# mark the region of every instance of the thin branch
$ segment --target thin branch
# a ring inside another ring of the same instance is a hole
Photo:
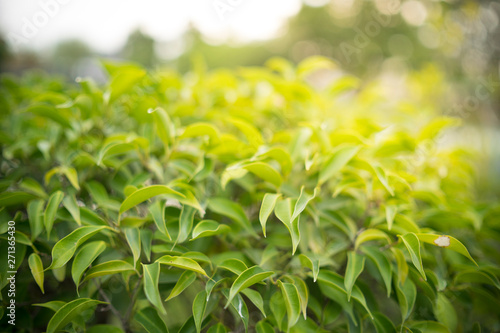
[[[127,326],[125,330],[127,331],[130,330],[130,326],[131,314],[139,291],[142,280],[142,275],[140,275],[138,280],[136,284],[132,293],[129,306],[126,312],[125,318],[127,319]]]
[[[99,293],[108,304],[108,306],[111,311],[120,321],[123,329],[126,330],[127,325],[127,321],[125,319],[120,313],[112,304],[110,299],[105,293],[102,289],[100,284],[98,285],[97,284]]]

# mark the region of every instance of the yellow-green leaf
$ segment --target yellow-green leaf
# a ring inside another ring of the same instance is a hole
[[[109,275],[115,274],[128,271],[134,271],[134,267],[129,263],[122,260],[112,260],[97,265],[93,267],[88,270],[82,283],[94,278]]]
[[[356,280],[363,270],[364,269],[365,257],[358,254],[354,251],[350,251],[348,254],[347,265],[345,274],[344,283],[347,293],[348,301],[350,301],[352,289]]]
[[[87,298],[82,298],[80,299],[76,299],[72,301],[67,303],[57,310],[49,322],[47,328],[47,333],[54,333],[59,331],[62,329],[76,317],[82,313],[82,312],[99,304],[107,304],[104,302]]]
[[[426,277],[425,272],[423,268],[421,255],[420,252],[420,244],[419,239],[415,233],[408,233],[404,235],[398,235],[403,241],[410,255],[410,257],[414,265],[426,281]]]
[[[61,267],[65,265],[72,257],[78,247],[91,237],[105,229],[113,230],[111,228],[104,226],[85,226],[79,228],[75,230],[55,244],[52,250],[52,264],[46,269],[53,269]]]
[[[198,263],[192,259],[184,257],[165,255],[156,260],[158,263],[175,267],[180,268],[185,270],[189,270],[208,276]]]
[[[384,232],[380,230],[376,229],[366,229],[357,236],[355,242],[355,249],[358,249],[360,245],[364,243],[365,242],[378,239],[382,239],[386,240],[389,245],[391,241],[391,240],[389,236]]]
[[[147,298],[162,314],[166,314],[166,312],[161,299],[158,286],[159,282],[160,270],[160,264],[157,260],[155,263],[147,265],[142,264],[143,268],[144,280],[144,292]]]
[[[29,257],[28,262],[31,272],[35,280],[35,281],[40,288],[43,294],[44,292],[44,273],[43,264],[41,259],[39,255],[35,253],[32,253]]]
[[[106,248],[106,243],[102,241],[95,241],[87,244],[82,247],[75,256],[73,261],[71,273],[72,273],[72,278],[75,283],[77,290],[83,273],[92,263]]]
[[[274,274],[274,272],[270,271],[265,271],[258,266],[253,266],[242,272],[236,279],[231,286],[229,295],[228,300],[225,306],[226,309],[235,296],[242,290],[265,279]]]
[[[416,235],[420,241],[440,247],[447,248],[463,255],[469,259],[477,266],[477,264],[470,254],[467,249],[462,243],[452,236],[444,235],[430,234],[418,233]]]
[[[268,219],[274,208],[278,198],[279,198],[281,194],[277,193],[266,193],[264,196],[261,206],[259,214],[259,220],[261,224],[263,232],[264,237],[266,237],[266,224]]]
[[[141,250],[141,246],[140,231],[138,228],[126,228],[124,231],[127,242],[132,252],[133,256],[134,264],[140,259]]]
[[[226,233],[232,229],[230,227],[224,224],[220,224],[215,221],[211,220],[202,220],[197,224],[193,230],[192,235],[192,240],[200,238],[213,236]]]
[[[174,190],[167,186],[163,185],[152,185],[137,190],[127,197],[123,202],[120,207],[119,212],[121,214],[139,204],[155,196],[161,195],[165,195],[169,197],[174,199],[185,198],[183,194]]]
[[[56,213],[61,202],[63,200],[64,194],[62,191],[55,191],[50,197],[47,204],[44,214],[44,223],[47,235],[47,238],[50,238],[50,233],[52,229],[55,218]]]
[[[282,281],[278,281],[278,284],[282,292],[285,304],[287,310],[288,322],[288,330],[295,325],[299,319],[300,315],[301,308],[300,303],[300,298],[297,289],[295,285],[291,283],[283,283]]]
[[[167,236],[170,241],[171,237],[166,226],[165,219],[165,206],[162,201],[156,201],[156,202],[152,204],[149,208],[149,210],[153,218],[154,222],[157,227],[158,230]]]
[[[319,183],[321,184],[332,177],[338,172],[359,152],[360,148],[359,146],[345,146],[332,153],[323,165],[320,171],[319,176]]]
[[[167,301],[177,296],[181,293],[188,287],[196,280],[196,273],[193,271],[187,270],[182,273],[167,299],[164,301]]]

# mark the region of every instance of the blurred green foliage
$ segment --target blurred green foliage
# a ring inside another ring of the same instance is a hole
[[[18,79],[3,75],[0,87],[0,141],[1,145],[0,220],[15,221],[15,232],[5,221],[0,225],[2,253],[7,253],[8,237],[16,237],[17,291],[16,331],[132,332],[277,332],[494,332],[499,330],[500,208],[498,201],[488,202],[477,191],[476,170],[482,156],[462,146],[442,144],[460,122],[455,116],[441,116],[434,102],[439,93],[439,73],[434,67],[412,73],[403,84],[404,96],[400,99],[378,82],[366,82],[341,72],[336,64],[323,57],[312,57],[295,66],[281,58],[271,58],[264,67],[208,70],[199,58],[187,74],[170,71],[150,72],[134,64],[105,63],[110,79],[103,87],[88,79],[79,79],[76,85],[40,75],[28,75]],[[0,268],[1,302],[7,302],[7,266],[3,259]],[[324,70],[337,74],[319,88],[312,78]],[[9,331],[7,312],[2,312],[1,325]]]

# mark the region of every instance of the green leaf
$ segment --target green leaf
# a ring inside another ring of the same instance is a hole
[[[32,253],[29,257],[28,262],[31,272],[35,280],[35,281],[40,288],[43,294],[44,292],[44,273],[43,264],[41,259],[39,255],[35,253]]]
[[[260,293],[256,291],[249,288],[244,289],[240,292],[247,297],[262,313],[266,318],[266,315],[264,307],[264,302],[262,297]]]
[[[319,189],[319,187],[315,188],[314,193],[313,195],[308,194],[305,190],[305,186],[302,186],[301,189],[299,197],[296,202],[294,208],[293,213],[291,219],[291,221],[293,221],[304,211],[306,207],[309,202],[310,201],[315,198]]]
[[[213,198],[209,200],[208,205],[209,209],[216,213],[223,215],[232,219],[251,234],[256,237],[258,236],[253,229],[251,224],[242,208],[239,204],[227,199],[223,198]]]
[[[325,271],[321,270],[318,276],[318,282],[324,286],[325,284],[331,287],[345,295],[342,299],[347,300],[347,292],[345,286],[344,279],[339,275],[333,272],[329,271]],[[363,294],[359,288],[355,285],[354,285],[351,293],[351,297],[361,304],[372,318],[374,318],[370,310],[367,305],[366,300]],[[352,308],[352,306],[348,306],[341,304],[342,300],[338,300],[338,296],[337,299],[333,299],[338,303],[343,306],[344,309]],[[351,311],[352,319],[355,321],[353,316]],[[349,301],[345,303],[350,304]]]
[[[309,297],[309,291],[306,284],[303,279],[300,278],[296,276],[291,277],[297,289],[300,299],[301,308],[305,321],[307,318],[307,309]]]
[[[161,299],[158,288],[160,272],[160,264],[157,260],[157,262],[147,265],[142,264],[144,273],[144,292],[147,298],[162,314],[166,314],[166,312]]]
[[[456,332],[457,328],[458,321],[457,314],[452,304],[448,298],[442,293],[438,293],[438,294],[434,308],[434,312],[436,319],[448,328],[452,332]]]
[[[106,243],[102,241],[94,241],[96,242],[91,242],[82,247],[75,256],[72,266],[72,278],[75,283],[77,290],[83,273],[92,263],[106,248]]]
[[[81,226],[81,222],[79,206],[78,205],[75,195],[71,194],[70,195],[66,195],[63,200],[63,204],[64,206],[68,211],[79,226]]]
[[[136,149],[137,145],[132,143],[122,142],[111,142],[103,147],[99,153],[96,164],[100,167],[102,165],[104,160],[111,157],[125,154]]]
[[[219,268],[222,268],[230,271],[237,275],[239,275],[244,271],[248,269],[247,265],[242,261],[238,259],[232,258],[228,259],[227,259],[220,263],[218,265]]]
[[[488,284],[494,286],[500,290],[500,282],[498,278],[494,274],[490,272],[485,269],[481,270],[471,269],[461,271],[456,275],[454,279],[455,283],[463,282],[470,283],[475,283]]]
[[[193,283],[196,279],[196,272],[187,270],[182,273],[182,274],[175,285],[167,299],[164,301],[167,301],[179,295],[180,294]]]
[[[59,206],[64,197],[64,193],[60,191],[55,191],[50,197],[47,204],[44,214],[44,223],[47,235],[47,238],[50,238],[50,233],[52,229],[55,218],[56,213]]]
[[[220,141],[220,134],[218,129],[213,125],[209,123],[203,123],[195,123],[190,125],[185,128],[182,134],[179,139],[189,138],[201,136],[208,136],[212,143],[216,143]]]
[[[284,299],[281,291],[276,291],[272,296],[270,300],[270,309],[274,316],[274,318],[280,331],[282,331],[283,321],[284,318],[286,314],[287,309],[286,308]],[[274,328],[273,331],[274,333]]]
[[[392,274],[392,266],[389,260],[382,250],[381,250],[377,247],[362,246],[361,251],[368,256],[368,258],[374,262],[384,282],[387,292],[387,297],[389,297],[391,292]]]
[[[255,327],[255,329],[256,333],[275,333],[275,329],[270,325],[264,321],[259,321]]]
[[[197,262],[192,259],[183,257],[175,256],[165,255],[156,260],[156,262],[167,265],[179,268],[196,272],[206,276],[208,276],[206,273],[200,266]]]
[[[54,333],[62,329],[76,317],[82,312],[99,304],[107,304],[104,302],[87,298],[80,298],[82,299],[77,299],[63,305],[54,315],[49,322],[47,328],[47,333]]]
[[[153,231],[149,229],[141,229],[140,234],[141,242],[143,250],[148,262],[151,260],[152,243],[153,237]]]
[[[193,226],[194,214],[195,216],[196,211],[195,209],[189,206],[185,205],[183,205],[179,220],[179,231],[177,239],[177,243],[182,243],[188,238]]]
[[[137,312],[134,318],[148,333],[164,333],[169,331],[165,323],[154,308],[148,307]]]
[[[394,218],[397,212],[397,206],[393,205],[387,205],[385,209],[386,215],[386,219],[389,231],[390,229],[391,231],[394,219]]]
[[[93,267],[88,270],[82,283],[94,278],[109,275],[115,274],[128,271],[135,271],[134,266],[122,260],[112,260],[97,265]]]
[[[242,290],[265,279],[274,274],[274,272],[270,271],[265,271],[258,266],[254,266],[249,268],[240,274],[233,283],[230,289],[229,297],[225,307],[226,309],[235,296]]]
[[[382,167],[378,166],[373,166],[373,168],[377,177],[382,184],[391,195],[392,196],[394,196],[394,191],[392,187],[390,185],[387,178],[385,170]]]
[[[51,302],[41,303],[37,303],[32,305],[34,306],[43,307],[51,310],[54,312],[56,312],[63,306],[68,303],[61,301],[49,301]]]
[[[249,144],[255,148],[257,148],[262,145],[264,141],[261,134],[254,125],[242,119],[234,118],[230,118],[229,120],[233,125],[237,127],[240,132],[244,134]]]
[[[74,188],[78,191],[80,190],[77,171],[73,168],[67,167],[62,167],[61,171],[66,177]]]
[[[246,169],[260,178],[272,184],[278,188],[282,182],[282,178],[279,172],[272,167],[268,164],[263,162],[254,162],[246,164],[241,168]]]
[[[414,265],[426,281],[426,276],[423,268],[421,256],[420,251],[420,245],[419,238],[413,233],[408,233],[404,235],[398,235],[403,241],[410,255],[412,261]]]
[[[205,290],[207,293],[207,302],[209,299],[211,294],[215,287],[219,285],[225,281],[229,279],[227,278],[223,278],[217,281],[216,281],[213,279],[209,279],[206,284],[205,286]]]
[[[75,230],[55,244],[52,250],[52,264],[46,269],[53,269],[61,267],[65,265],[72,257],[78,247],[91,237],[105,229],[113,230],[111,228],[104,226],[85,226],[79,228]]]
[[[319,273],[319,269],[320,263],[319,259],[314,258],[310,258],[310,257],[304,254],[300,254],[299,257],[302,266],[309,268],[312,271],[313,275],[313,281],[316,282]]]
[[[168,149],[168,147],[173,140],[175,129],[173,124],[168,114],[164,109],[160,108],[155,108],[157,109],[152,109],[148,110],[148,113],[153,114],[154,121],[157,134],[160,139],[163,143],[166,150]]]
[[[69,121],[66,117],[60,110],[53,106],[50,106],[46,104],[35,104],[26,108],[25,111],[41,117],[49,119],[67,128],[72,127]]]
[[[14,192],[6,192],[0,193],[0,207],[4,207],[13,206],[18,204],[22,204],[31,200],[38,198],[34,195],[29,193],[18,191]]]
[[[331,154],[322,167],[319,174],[319,184],[322,184],[336,174],[359,152],[360,148],[359,146],[344,146]]]
[[[203,318],[204,318],[207,302],[207,294],[205,290],[201,290],[196,296],[193,302],[192,307],[193,316],[196,327],[196,329],[198,333],[201,331]]]
[[[66,272],[66,266],[63,266],[58,268],[52,269],[52,273],[54,277],[55,277],[57,281],[62,282],[65,280]]]
[[[428,234],[418,233],[416,235],[420,241],[440,247],[447,248],[463,255],[470,259],[477,267],[477,264],[470,254],[465,246],[459,241],[453,237],[446,235]]]
[[[348,254],[347,265],[345,274],[344,283],[347,293],[348,301],[350,301],[352,289],[354,285],[356,280],[363,270],[364,269],[365,257],[359,255],[354,251],[349,251]]]
[[[374,319],[373,323],[375,327],[377,333],[396,333],[396,330],[394,325],[390,319],[388,318],[383,314],[379,312],[374,312],[373,315],[374,315]]]
[[[41,198],[45,199],[47,198],[47,194],[40,183],[39,183],[34,179],[27,177],[29,178],[24,178],[20,184],[19,183],[19,188],[26,191],[31,193]]]
[[[134,264],[140,259],[141,249],[140,230],[137,228],[128,228],[124,230],[124,231],[127,242],[129,246],[132,251],[133,256]]]
[[[355,245],[355,249],[358,249],[359,246],[365,242],[378,239],[383,239],[387,241],[387,244],[391,244],[391,240],[389,236],[384,232],[380,230],[376,229],[367,229],[362,232],[356,237]]]
[[[121,214],[139,204],[155,196],[161,195],[165,195],[169,197],[174,199],[185,198],[183,194],[174,190],[167,186],[163,185],[152,185],[137,190],[127,197],[122,203],[120,207],[119,212]]]
[[[211,220],[202,220],[197,224],[193,230],[192,234],[192,238],[191,240],[223,234],[228,233],[231,229],[230,227],[224,224],[220,224],[215,221]]]
[[[288,321],[288,329],[294,326],[297,322],[300,316],[301,307],[299,295],[297,289],[294,284],[290,283],[283,283],[282,281],[278,281],[278,285],[281,289],[287,311]]]
[[[415,284],[410,279],[406,279],[404,283],[395,282],[395,286],[397,298],[399,303],[403,321],[407,319],[411,313],[413,309],[417,295]]]
[[[274,209],[276,203],[281,194],[277,193],[266,193],[264,196],[260,210],[259,215],[259,220],[261,224],[263,232],[264,237],[266,237],[266,224],[268,219],[270,215]]]
[[[440,323],[433,321],[421,321],[415,322],[413,321],[409,323],[410,327],[415,330],[419,330],[421,332],[443,333],[450,333],[451,331],[444,325]]]
[[[27,210],[29,220],[31,236],[31,240],[36,239],[43,229],[44,224],[43,223],[43,214],[44,200],[33,200],[28,203]]]
[[[398,280],[399,282],[404,283],[408,275],[408,272],[409,268],[404,255],[402,251],[400,249],[392,247],[391,250],[395,257],[398,270],[397,269]]]
[[[274,211],[276,216],[287,228],[290,234],[292,241],[292,245],[293,249],[292,251],[292,255],[294,254],[300,241],[300,234],[299,223],[300,215],[294,220],[291,219],[292,215],[292,205],[291,200],[292,199],[288,198],[283,200],[278,200]]]
[[[172,239],[167,229],[165,221],[165,206],[162,201],[157,201],[153,203],[153,204],[149,206],[149,210],[152,216],[158,230],[167,236],[170,241]]]
[[[231,302],[231,306],[236,312],[242,321],[243,321],[246,333],[248,331],[249,319],[249,314],[247,306],[242,297],[239,294],[234,297]],[[228,292],[227,288],[223,288],[222,292],[225,297],[229,299],[228,296]]]
[[[264,158],[265,159],[269,158],[273,159],[279,163],[281,167],[281,170],[284,175],[288,175],[291,172],[293,165],[290,155],[288,151],[281,147],[271,147],[273,148],[259,150],[255,157],[260,159]]]
[[[210,328],[207,332],[208,333],[226,333],[228,332],[226,327],[220,323],[217,324],[211,327]]]
[[[112,76],[106,94],[109,99],[109,103],[112,103],[116,100],[121,96],[127,93],[133,89],[137,84],[146,74],[145,70],[137,66],[123,66],[116,72]]]

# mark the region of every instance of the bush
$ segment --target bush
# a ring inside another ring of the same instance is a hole
[[[460,332],[499,331],[499,205],[480,201],[475,184],[474,154],[445,140],[458,119],[440,116],[436,108],[436,73],[430,68],[411,76],[403,99],[397,99],[376,83],[365,84],[345,74],[318,88],[318,69],[335,69],[335,65],[322,58],[309,58],[296,67],[281,59],[271,59],[266,68],[243,68],[233,72],[222,70],[206,71],[199,61],[187,75],[166,71],[148,73],[134,64],[104,64],[111,78],[104,88],[85,78],[72,85],[36,73],[19,79],[3,76],[0,89],[2,162],[0,202],[2,253],[7,254],[15,236],[16,301],[16,329],[20,331],[119,332],[245,332]],[[5,254],[0,267],[3,305],[10,304],[8,270]],[[3,310],[2,327],[12,331],[8,309]]]

